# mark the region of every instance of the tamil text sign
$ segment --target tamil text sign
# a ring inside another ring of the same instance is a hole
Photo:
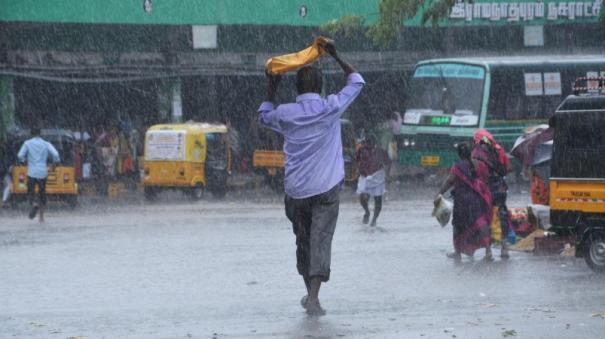
[[[502,1],[482,2],[476,1],[472,3],[460,1],[453,6],[450,12],[449,19],[453,21],[479,22],[483,21],[496,22],[530,22],[534,21],[563,23],[589,19],[595,20],[600,14],[603,2],[603,0],[579,1],[546,1],[542,2],[534,1]]]

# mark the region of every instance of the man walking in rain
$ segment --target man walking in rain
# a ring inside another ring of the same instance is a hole
[[[385,187],[386,177],[390,167],[391,163],[387,153],[377,145],[377,141],[375,135],[369,135],[363,144],[361,148],[357,151],[356,158],[359,168],[360,175],[358,181],[357,193],[359,196],[360,202],[364,210],[363,224],[368,224],[370,217],[369,201],[370,197],[374,197],[374,214],[370,226],[376,226],[377,220],[382,208],[382,197],[385,192]]]
[[[53,166],[60,161],[59,155],[54,146],[40,137],[40,128],[34,125],[31,129],[32,138],[24,142],[18,153],[18,158],[21,163],[27,163],[28,187],[28,196],[31,209],[29,215],[29,219],[34,219],[39,209],[39,221],[44,223],[44,211],[46,204],[46,182],[48,174],[47,161],[50,155],[53,161]],[[35,203],[35,190],[37,186],[39,201]]]
[[[347,76],[347,84],[340,92],[322,98],[320,94],[322,87],[322,73],[318,68],[307,66],[298,70],[296,80],[298,95],[295,103],[282,104],[275,108],[273,103],[278,85],[281,77],[267,73],[269,83],[267,99],[259,107],[259,119],[260,123],[284,135],[285,171],[285,209],[287,217],[292,223],[297,245],[297,268],[305,283],[308,294],[302,297],[301,304],[309,315],[319,316],[325,314],[318,297],[321,283],[329,281],[330,273],[332,239],[339,213],[339,194],[344,177],[344,164],[342,150],[340,120],[342,114],[359,94],[365,83],[361,75],[339,56],[334,45],[330,43],[323,47],[338,63]]]

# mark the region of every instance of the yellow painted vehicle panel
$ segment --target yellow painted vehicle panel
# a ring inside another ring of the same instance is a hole
[[[582,180],[575,181],[572,179],[559,180],[555,179],[551,179],[550,186],[550,198],[551,210],[562,210],[579,211],[589,213],[605,213],[605,180]]]
[[[441,160],[440,157],[441,156],[425,155],[421,157],[421,165],[425,167],[434,167],[439,166]]]
[[[47,179],[46,190],[47,195],[78,195],[78,186],[75,180],[75,171],[74,167],[68,166],[57,166],[54,171],[49,171]],[[12,174],[13,181],[12,188],[12,194],[18,195],[21,194],[27,194],[27,166],[14,166]]]
[[[272,150],[255,150],[253,156],[253,167],[270,167],[283,168],[285,161],[285,156],[282,151]]]
[[[204,167],[204,163],[195,163],[183,161],[176,162],[170,161],[146,161],[144,169],[144,185],[163,186],[192,187],[199,183],[206,185],[206,180]]]

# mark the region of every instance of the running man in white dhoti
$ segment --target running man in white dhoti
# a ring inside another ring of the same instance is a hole
[[[377,146],[376,137],[370,134],[366,139],[363,144],[357,152],[356,157],[360,175],[358,181],[357,193],[360,197],[360,202],[364,210],[363,223],[368,224],[370,216],[369,203],[370,196],[374,196],[374,214],[370,226],[376,226],[377,219],[382,209],[382,196],[385,191],[385,186],[386,176],[389,171],[391,161],[386,152]]]

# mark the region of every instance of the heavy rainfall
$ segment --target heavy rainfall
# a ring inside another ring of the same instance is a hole
[[[359,0],[355,1],[299,0],[110,0],[0,1],[0,338],[602,338],[605,334],[605,18],[602,0],[538,1],[502,0]]]

